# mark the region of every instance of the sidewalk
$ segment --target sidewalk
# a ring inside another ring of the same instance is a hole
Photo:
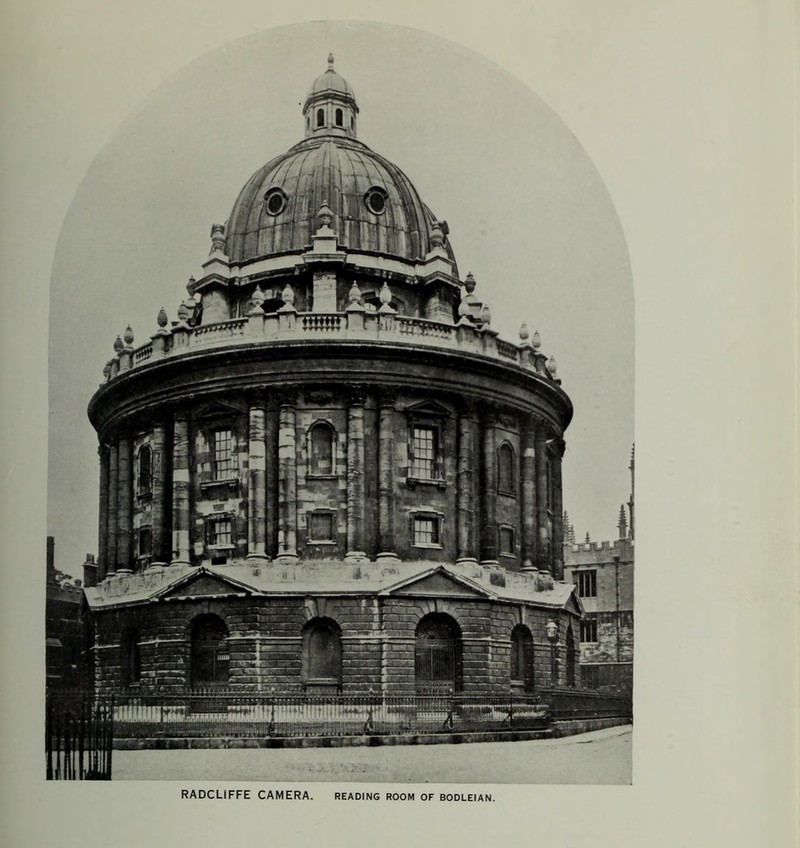
[[[210,749],[115,751],[113,757],[113,780],[139,780],[315,782],[485,783],[520,783],[629,784],[631,780],[632,727],[627,725],[556,739],[531,741],[478,743],[454,745],[398,746],[343,748],[257,749]]]

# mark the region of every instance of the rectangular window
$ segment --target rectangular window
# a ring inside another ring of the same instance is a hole
[[[213,438],[213,464],[214,478],[217,480],[225,480],[234,477],[233,450],[233,442],[232,431],[228,429],[214,431]]]
[[[514,529],[510,527],[502,526],[499,529],[498,537],[499,545],[499,553],[506,555],[515,555],[515,536]]]
[[[577,592],[580,597],[593,598],[597,596],[596,570],[588,570],[586,571],[581,571],[576,574],[577,579],[576,583],[577,587]]]
[[[228,517],[211,518],[208,525],[208,543],[209,547],[232,547],[232,520]]]
[[[309,515],[308,522],[308,531],[309,541],[321,542],[324,541],[328,542],[334,540],[334,517],[332,513],[322,512],[314,512]]]
[[[147,526],[139,528],[138,535],[138,557],[149,557],[152,552],[152,532],[151,527]]]
[[[412,429],[412,454],[411,477],[422,480],[435,479],[437,475],[437,469],[438,433],[433,427],[415,426]]]
[[[433,515],[420,515],[413,518],[413,544],[420,546],[437,546],[441,544],[440,537],[440,517]]]
[[[597,643],[597,620],[594,618],[584,618],[580,624],[580,641],[583,643]]]

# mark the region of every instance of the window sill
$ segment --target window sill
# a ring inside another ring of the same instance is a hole
[[[446,489],[447,485],[444,479],[430,478],[424,478],[406,477],[406,486],[411,489],[415,488],[417,485],[434,486],[441,490]]]
[[[231,489],[237,488],[240,482],[238,477],[228,478],[216,480],[203,481],[199,484],[202,491],[216,488],[227,487]]]
[[[306,473],[306,480],[337,480],[340,476],[337,474],[318,474]]]
[[[499,551],[497,556],[504,558],[513,560],[517,559],[517,553]]]
[[[411,547],[416,548],[432,550],[443,550],[443,545],[435,543],[417,543],[415,542],[411,544]]]
[[[139,503],[144,503],[152,501],[153,496],[152,491],[148,491],[144,492],[138,492],[136,498]]]
[[[498,489],[497,491],[497,495],[513,499],[517,499],[517,493],[515,492]]]
[[[235,551],[235,546],[231,544],[232,545],[208,545],[206,550],[210,553],[229,553]]]
[[[319,540],[309,539],[306,541],[306,545],[329,546],[334,546],[338,543],[334,540],[329,539],[323,540]]]

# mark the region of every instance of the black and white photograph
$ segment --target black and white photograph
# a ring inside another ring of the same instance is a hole
[[[506,74],[429,36],[375,25],[324,23],[257,35],[217,51],[159,90],[113,138],[88,172],[65,223],[53,268],[52,301],[80,307],[51,313],[51,429],[49,463],[47,777],[80,779],[87,774],[115,779],[231,778],[529,783],[630,783],[632,703],[634,512],[632,283],[624,238],[611,199],[589,158],[556,114]],[[450,752],[423,743],[475,742]]]
[[[4,146],[3,464],[4,670],[9,845],[208,844],[257,838],[288,847],[322,837],[343,845],[405,845],[436,837],[482,847],[502,839],[580,846],[791,844],[796,719],[796,409],[792,406],[793,270],[790,0],[650,6],[558,0],[474,9],[406,1],[378,10],[366,2],[185,4],[53,7],[9,3],[3,82],[8,144]]]

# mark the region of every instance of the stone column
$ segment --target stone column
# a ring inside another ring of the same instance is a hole
[[[564,581],[564,558],[563,547],[564,537],[563,514],[562,473],[562,459],[565,448],[564,439],[558,438],[552,442],[553,450],[551,457],[551,474],[553,530],[552,549],[553,575],[554,579]]]
[[[394,445],[394,399],[393,395],[383,394],[379,400],[378,439],[378,503],[379,550],[378,558],[396,558],[395,545],[395,468]]]
[[[278,557],[297,559],[297,479],[296,456],[296,422],[295,395],[286,393],[281,401],[279,416],[278,447],[279,467],[279,526]]]
[[[109,509],[109,489],[110,451],[108,445],[100,444],[98,448],[100,463],[99,488],[98,551],[97,580],[101,581],[105,578],[109,565],[108,554],[107,550],[109,541],[108,517]]]
[[[166,428],[163,420],[158,420],[153,424],[152,444],[151,480],[152,502],[152,557],[151,566],[166,566],[169,560],[169,552],[167,548],[166,511],[167,496],[166,489],[166,453],[167,447]]]
[[[540,570],[552,573],[552,558],[549,552],[550,544],[550,538],[548,526],[548,510],[550,506],[549,502],[547,464],[547,434],[544,424],[537,424],[534,439],[535,457],[537,515],[537,564]]]
[[[535,436],[534,422],[532,418],[527,418],[523,423],[521,438],[522,455],[521,472],[522,481],[521,490],[522,565],[522,571],[535,571],[537,562],[537,537],[538,519],[536,489]]]
[[[266,445],[265,410],[262,404],[255,404],[250,406],[249,415],[248,446],[248,548],[247,559],[266,562],[265,540],[266,536]]]
[[[106,573],[111,574],[116,572],[117,554],[118,524],[117,515],[118,499],[118,445],[116,439],[113,439],[109,448],[109,468],[107,501],[108,505],[107,524],[107,544],[105,553],[106,561]]]
[[[494,418],[489,410],[484,410],[481,421],[481,440],[482,462],[481,489],[481,532],[480,561],[486,563],[498,563],[497,542],[496,496],[497,478]]]
[[[364,427],[364,395],[357,392],[352,394],[348,401],[347,418],[347,546],[346,559],[361,559],[366,557],[364,536],[365,512],[364,470],[365,462]]]
[[[117,547],[116,572],[132,572],[132,499],[133,495],[132,486],[132,448],[131,441],[127,436],[119,437],[118,448],[117,522]]]
[[[467,561],[476,562],[475,547],[474,470],[475,459],[474,448],[475,413],[472,406],[466,406],[459,411],[458,426],[457,465],[457,486],[456,490],[457,508],[457,562]]]
[[[185,413],[177,412],[174,421],[172,479],[172,565],[190,565],[190,489],[189,438],[189,423]]]

